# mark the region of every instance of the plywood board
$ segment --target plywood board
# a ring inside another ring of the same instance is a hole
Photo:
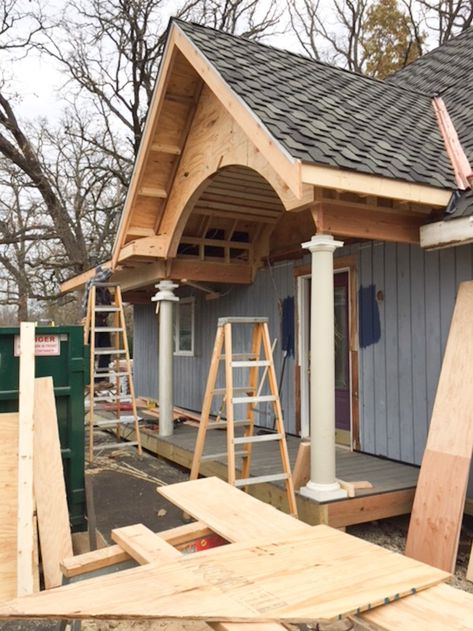
[[[307,528],[306,524],[285,513],[279,511],[215,477],[208,477],[158,488],[157,491],[167,499],[193,517],[205,523],[221,536],[230,541],[243,542],[265,537],[269,540],[282,534],[297,533]]]
[[[421,592],[414,597],[403,599],[392,605],[375,609],[363,615],[363,619],[377,625],[377,628],[387,631],[473,631],[473,595],[442,584]]]
[[[432,417],[427,444],[420,472],[406,545],[406,555],[433,565],[447,571],[454,571],[456,560],[460,530],[473,447],[473,365],[473,281],[460,284],[442,366]]]
[[[336,619],[354,612],[360,612],[428,587],[447,578],[447,573],[371,544],[321,524],[299,534],[268,541],[268,537],[250,543],[229,545],[181,558],[166,565],[154,563],[117,574],[58,588],[11,602],[0,607],[0,617],[83,618],[170,618],[227,621],[266,621],[311,622]]]
[[[1,446],[0,457],[0,603],[13,598],[17,595],[16,577],[17,573],[17,560],[16,556],[17,538],[17,486],[18,426],[18,413],[0,414],[0,442]]]
[[[35,342],[35,324],[30,322],[23,322],[20,326],[20,354],[19,387],[18,471],[18,479],[17,490],[18,494],[17,548],[17,595],[22,596],[30,594],[34,592],[35,543],[33,477],[33,442],[34,428],[33,415],[35,360],[34,352]]]
[[[51,377],[35,379],[34,406],[34,488],[37,510],[43,571],[46,589],[58,586],[62,583],[61,561],[73,554],[65,485],[57,420],[53,381]]]

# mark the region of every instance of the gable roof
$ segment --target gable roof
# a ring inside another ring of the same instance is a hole
[[[446,188],[455,188],[454,176],[435,117],[430,94],[363,76],[301,56],[194,24],[173,20],[219,73],[224,80],[247,105],[291,156],[303,162],[328,166]]]

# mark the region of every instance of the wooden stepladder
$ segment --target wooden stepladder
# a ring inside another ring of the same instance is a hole
[[[216,336],[204,398],[200,423],[194,454],[190,479],[196,479],[199,473],[201,462],[205,460],[213,460],[222,456],[227,456],[228,482],[237,487],[244,487],[265,482],[284,481],[288,499],[289,512],[297,517],[297,508],[285,434],[284,425],[267,319],[262,317],[219,318]],[[282,468],[281,472],[251,477],[252,448],[254,443],[277,442],[279,446]],[[275,420],[275,432],[260,435],[254,434],[255,414],[259,403],[272,403]],[[252,325],[252,345],[250,353],[242,354],[233,354],[232,329],[235,325]],[[203,454],[207,430],[226,428],[226,452],[214,454]],[[210,421],[210,414],[214,398],[223,395],[223,401],[216,421]],[[247,369],[248,385],[235,387],[234,371]],[[221,360],[224,360],[225,388],[216,388]],[[241,478],[236,479],[236,456],[242,456]],[[241,408],[246,407],[246,412],[241,420],[235,418],[235,407]],[[245,426],[244,436],[235,436],[235,427]],[[243,446],[243,452],[235,452],[235,446]],[[226,420],[222,418],[223,407],[226,411]],[[261,394],[265,385],[269,394]]]
[[[84,342],[90,345],[89,438],[88,461],[93,462],[94,452],[105,449],[136,446],[140,455],[142,454],[135,394],[126,329],[126,324],[120,286],[112,283],[97,283],[92,285],[89,291],[86,322],[84,332]],[[110,428],[116,428],[117,442],[94,445],[94,430]],[[135,437],[135,441],[121,441],[122,428],[133,426]],[[98,297],[97,292],[100,288],[109,291],[110,300],[105,305]],[[102,410],[113,414],[113,418],[95,419],[95,413]],[[122,405],[125,401],[130,410],[122,414]],[[105,360],[105,365],[100,370],[101,359],[108,358],[112,362]],[[124,380],[126,394],[121,393]],[[110,317],[114,317],[112,326],[108,321]]]

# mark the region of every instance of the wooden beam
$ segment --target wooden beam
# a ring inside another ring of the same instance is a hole
[[[473,216],[469,216],[432,223],[422,226],[420,230],[420,243],[421,247],[429,250],[439,249],[468,244],[473,242]]]
[[[137,238],[153,236],[156,234],[152,228],[137,226],[130,226],[127,231],[126,237]]]
[[[125,245],[122,249],[118,260],[121,262],[125,261],[130,258],[136,256],[140,256],[162,258],[164,257],[165,251],[164,240],[162,236],[155,235],[147,237],[144,237],[131,242]]]
[[[352,204],[343,202],[322,200],[313,207],[314,220],[319,233],[328,233],[343,237],[388,241],[393,242],[419,244],[419,228],[425,221],[425,217],[404,211],[395,211],[379,207],[374,208],[357,204]]]
[[[161,153],[176,155],[181,155],[181,148],[176,145],[172,145],[160,143],[153,143],[151,146],[151,151]]]
[[[302,182],[322,187],[358,193],[364,195],[370,195],[424,204],[436,207],[446,207],[453,191],[423,184],[392,179],[385,177],[343,170],[331,167],[309,164],[303,164],[301,168]]]
[[[155,187],[141,187],[139,191],[139,195],[143,196],[163,199],[167,199],[167,193],[164,189]]]
[[[60,284],[60,289],[61,293],[67,293],[78,289],[85,285],[88,281],[95,276],[95,268],[92,268],[67,280]],[[110,269],[111,265],[111,261],[107,261],[101,265],[103,269]]]

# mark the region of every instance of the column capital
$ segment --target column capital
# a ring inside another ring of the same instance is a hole
[[[153,296],[151,300],[158,302],[163,301],[178,302],[179,299],[173,292],[179,285],[170,280],[163,280],[154,286],[158,289],[158,292]]]
[[[345,242],[334,240],[333,235],[323,234],[318,235],[314,235],[311,240],[302,244],[302,247],[309,250],[312,253],[322,251],[334,252],[338,248],[343,246]]]

